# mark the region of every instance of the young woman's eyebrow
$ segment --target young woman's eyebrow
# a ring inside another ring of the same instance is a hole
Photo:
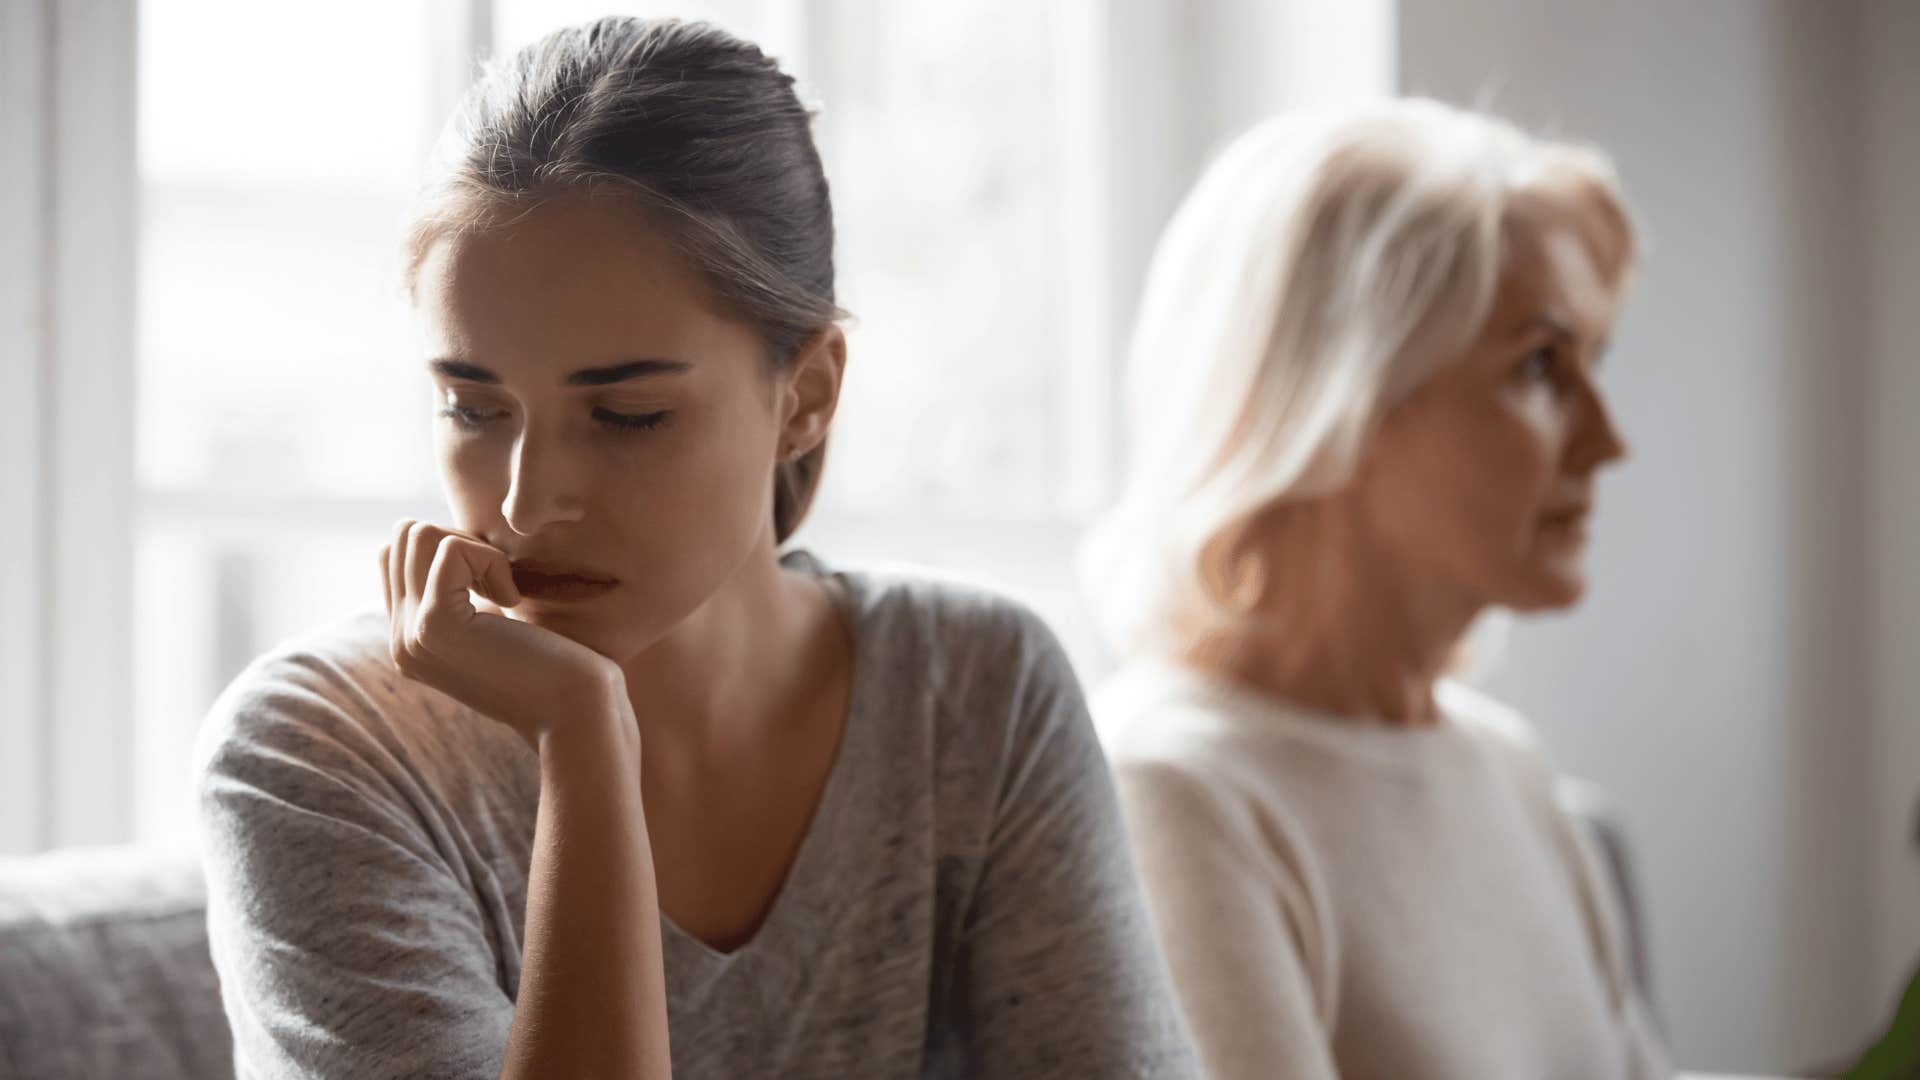
[[[565,377],[567,385],[584,386],[602,386],[644,377],[683,373],[691,369],[692,364],[682,361],[659,359],[641,359],[613,365],[576,370]],[[501,378],[487,369],[467,362],[449,359],[438,359],[430,362],[430,369],[446,378],[485,384],[500,384]]]
[[[608,366],[576,370],[568,375],[565,380],[568,385],[585,386],[601,386],[643,377],[683,373],[691,369],[691,364],[682,361],[659,359],[640,359]]]
[[[429,362],[430,369],[441,376],[451,379],[486,384],[498,384],[501,380],[497,375],[482,367],[461,361],[449,359],[437,359]]]

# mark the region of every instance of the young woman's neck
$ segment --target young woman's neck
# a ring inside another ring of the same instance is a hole
[[[644,739],[668,739],[685,750],[721,752],[757,740],[765,725],[787,712],[789,703],[806,693],[821,666],[822,620],[837,619],[831,600],[816,582],[782,570],[770,534],[715,593],[660,641],[623,664],[630,698]]]
[[[1458,589],[1409,573],[1332,515],[1308,529],[1297,531],[1268,555],[1267,566],[1274,567],[1261,604],[1241,626],[1212,635],[1182,658],[1186,663],[1227,677],[1294,704],[1333,716],[1376,719],[1403,726],[1428,726],[1440,720],[1433,689],[1453,661],[1460,641],[1483,606]]]

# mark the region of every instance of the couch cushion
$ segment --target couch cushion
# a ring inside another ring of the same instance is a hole
[[[206,936],[204,883],[192,855],[116,847],[71,849],[27,857],[0,858],[0,1077],[39,1080],[225,1080],[232,1076],[231,1045]]]

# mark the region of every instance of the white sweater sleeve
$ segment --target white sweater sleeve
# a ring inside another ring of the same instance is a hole
[[[1601,966],[1615,1014],[1627,1048],[1633,1080],[1663,1080],[1675,1074],[1651,1008],[1636,985],[1631,972],[1625,917],[1619,906],[1617,894],[1602,868],[1602,857],[1594,841],[1579,824],[1557,809],[1552,810],[1557,835],[1570,865],[1595,945],[1596,962]]]
[[[1235,806],[1218,785],[1175,763],[1156,759],[1117,762],[1116,777],[1133,847],[1178,997],[1208,1074],[1214,1080],[1251,1080],[1283,1075],[1304,1080],[1339,1080],[1328,1038],[1332,993],[1327,938],[1319,932],[1311,903],[1296,874],[1281,863],[1261,836],[1249,806]]]

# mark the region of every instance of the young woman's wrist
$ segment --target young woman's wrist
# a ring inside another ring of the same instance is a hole
[[[639,731],[622,676],[614,675],[597,684],[576,703],[556,710],[556,716],[538,733],[536,749],[543,760],[597,760],[622,763],[637,763],[640,747]]]

